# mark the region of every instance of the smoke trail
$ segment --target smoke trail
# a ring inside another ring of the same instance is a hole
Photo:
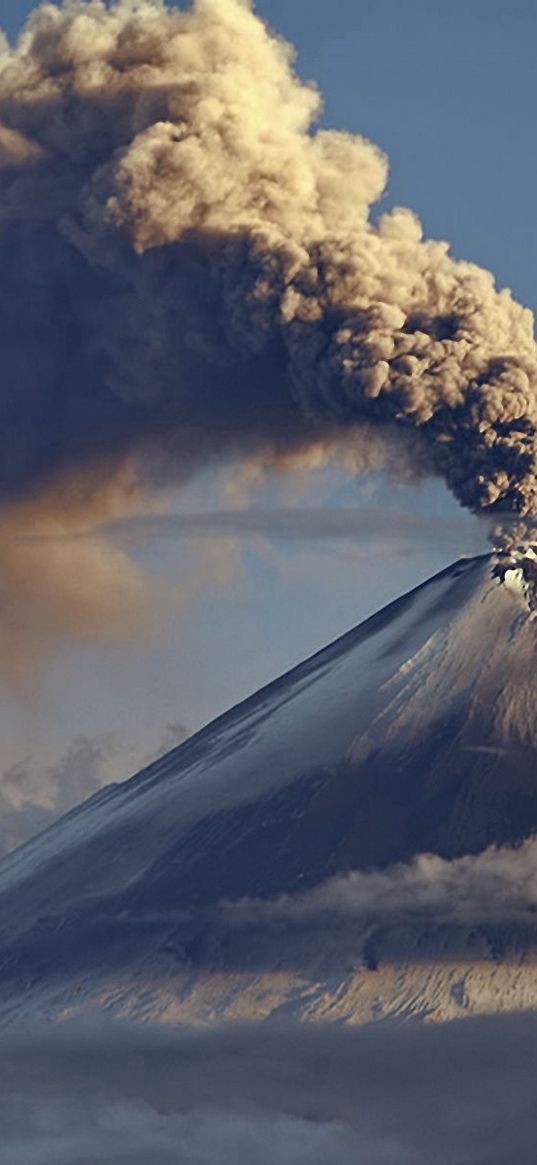
[[[504,291],[496,293],[491,275],[471,264],[452,261],[445,243],[422,241],[420,224],[410,211],[397,209],[371,224],[368,210],[385,188],[387,161],[373,144],[345,133],[310,131],[320,103],[315,90],[296,79],[289,47],[269,33],[244,0],[197,0],[188,12],[149,2],[121,0],[107,9],[99,0],[75,1],[60,9],[47,4],[34,12],[16,47],[2,53],[0,71],[0,345],[4,384],[0,425],[0,487],[4,498],[33,490],[52,475],[99,458],[117,466],[127,454],[150,455],[151,475],[179,480],[213,456],[282,455],[324,441],[331,450],[338,430],[369,422],[412,430],[427,445],[432,464],[467,506],[537,513],[537,364],[531,316]]]
[[[263,508],[256,506],[248,509],[241,509],[155,514],[140,513],[110,521],[98,528],[98,534],[113,536],[115,545],[128,545],[129,541],[155,537],[208,539],[244,536],[256,536],[294,541],[353,540],[368,542],[375,538],[391,538],[396,543],[407,543],[413,547],[422,544],[436,545],[440,535],[443,543],[450,542],[456,547],[460,545],[461,535],[469,540],[477,531],[472,519],[418,515],[395,510],[321,507],[280,507]],[[87,530],[43,533],[35,535],[25,534],[20,539],[25,546],[46,540],[49,544],[66,539],[75,542],[87,536]],[[483,548],[475,537],[476,550]]]

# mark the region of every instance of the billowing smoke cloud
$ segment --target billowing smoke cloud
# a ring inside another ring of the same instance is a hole
[[[4,499],[33,491],[52,476],[96,461],[114,467],[134,451],[151,479],[180,481],[201,464],[219,456],[285,457],[314,445],[332,453],[339,436],[365,422],[415,434],[431,463],[462,502],[474,509],[498,507],[527,513],[537,511],[537,362],[530,313],[494,288],[492,277],[472,264],[452,261],[444,243],[423,241],[419,222],[409,210],[396,209],[372,224],[369,210],[384,190],[388,164],[374,144],[342,132],[311,131],[320,98],[294,75],[290,47],[269,33],[244,0],[197,0],[189,12],[146,1],[111,5],[75,0],[62,10],[48,4],[35,11],[17,46],[0,58],[0,350],[4,380],[0,424],[0,487]]]
[[[276,1165],[431,1165],[530,1165],[534,1160],[535,1124],[534,1067],[537,1033],[534,1015],[466,1020],[447,1025],[379,1025],[358,1031],[327,1025],[231,1028],[194,1033],[94,1024],[92,1031],[71,1025],[4,1034],[0,1055],[0,1116],[3,1154],[10,1165],[209,1165]]]
[[[157,488],[182,483],[196,470],[224,459],[243,463],[248,477],[259,466],[318,466],[336,457],[353,473],[378,466],[384,454],[404,472],[439,472],[459,499],[472,508],[537,512],[537,361],[530,313],[494,287],[492,276],[471,264],[452,261],[445,243],[424,241],[415,215],[399,208],[372,221],[369,210],[385,189],[388,163],[377,147],[357,136],[314,129],[320,103],[316,90],[295,77],[290,47],[269,32],[244,0],[196,0],[188,11],[152,2],[73,0],[64,7],[46,4],[35,10],[15,47],[0,44],[0,535],[6,643],[0,649],[7,660],[21,642],[71,631],[129,632],[144,621],[144,580],[127,556],[96,539],[74,552],[16,545],[12,532],[67,532],[148,509]]]
[[[374,921],[432,920],[437,923],[466,924],[524,922],[535,926],[537,914],[537,838],[531,837],[519,846],[490,847],[478,854],[447,860],[433,854],[419,854],[409,863],[367,872],[356,871],[328,879],[311,890],[295,894],[285,894],[273,900],[245,899],[222,904],[225,921],[233,926],[294,925],[310,926],[324,920],[324,925],[339,926],[347,920],[360,921],[364,924]]]

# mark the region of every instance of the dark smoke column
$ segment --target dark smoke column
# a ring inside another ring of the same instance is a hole
[[[112,476],[131,456],[153,463],[154,475],[179,480],[215,456],[285,458],[314,446],[330,455],[337,440],[354,448],[358,466],[364,425],[399,430],[408,449],[410,433],[460,501],[471,508],[537,514],[537,363],[531,316],[477,266],[451,260],[446,244],[422,240],[420,225],[412,212],[398,208],[371,224],[368,210],[384,189],[388,164],[375,145],[352,135],[311,130],[320,98],[294,76],[290,47],[270,34],[243,0],[198,0],[188,12],[147,2],[106,6],[97,1],[36,9],[17,45],[0,55],[0,491],[6,501],[38,492],[60,475],[102,464]]]

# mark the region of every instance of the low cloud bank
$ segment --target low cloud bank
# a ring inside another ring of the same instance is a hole
[[[246,1027],[193,1032],[112,1026],[85,1027],[70,1025],[4,1035],[0,1052],[0,1117],[4,1160],[11,1165],[251,1165],[432,1165],[523,1165],[534,1161],[535,1109],[534,1063],[537,1040],[537,1017],[524,1015],[473,1019],[439,1027],[376,1025],[359,1031],[325,1026]]]

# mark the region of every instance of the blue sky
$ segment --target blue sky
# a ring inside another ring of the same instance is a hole
[[[531,0],[449,0],[376,0],[372,3],[337,0],[332,4],[312,3],[307,0],[262,0],[256,9],[298,47],[298,66],[301,74],[315,79],[324,95],[326,124],[364,134],[385,149],[392,165],[388,201],[412,206],[419,214],[429,236],[449,239],[455,255],[473,260],[493,270],[500,284],[510,286],[518,297],[535,309],[537,302],[537,237],[534,226],[537,155],[533,145],[533,122],[537,93],[535,66],[537,10]]]
[[[534,228],[537,156],[532,139],[537,83],[534,65],[537,7],[529,0],[515,0],[509,5],[492,0],[452,0],[449,6],[436,0],[335,0],[330,5],[312,0],[259,0],[256,11],[296,45],[300,75],[316,81],[324,95],[324,123],[370,136],[390,157],[391,175],[385,203],[409,205],[420,215],[428,235],[451,240],[453,253],[485,265],[529,307],[537,308],[537,245]],[[45,686],[39,678],[32,693],[6,693],[3,730],[7,761],[21,755],[34,757],[48,747],[59,748],[76,734],[115,733],[121,740],[135,743],[141,754],[158,748],[167,724],[181,721],[191,730],[454,558],[485,543],[480,525],[461,520],[460,540],[442,534],[422,545],[390,538],[367,544],[330,542],[295,544],[253,539],[215,545],[213,563],[208,556],[193,597],[167,615],[164,634],[122,649],[69,646],[50,664]],[[395,487],[378,477],[352,482],[332,471],[314,480],[271,482],[260,499],[265,504],[376,506],[455,517],[462,513],[439,483]],[[198,554],[196,547],[167,542],[137,551],[172,583],[186,586]],[[185,492],[178,504],[185,508],[212,507],[218,495],[214,481],[204,479]],[[13,37],[30,4],[4,0],[1,22]]]

